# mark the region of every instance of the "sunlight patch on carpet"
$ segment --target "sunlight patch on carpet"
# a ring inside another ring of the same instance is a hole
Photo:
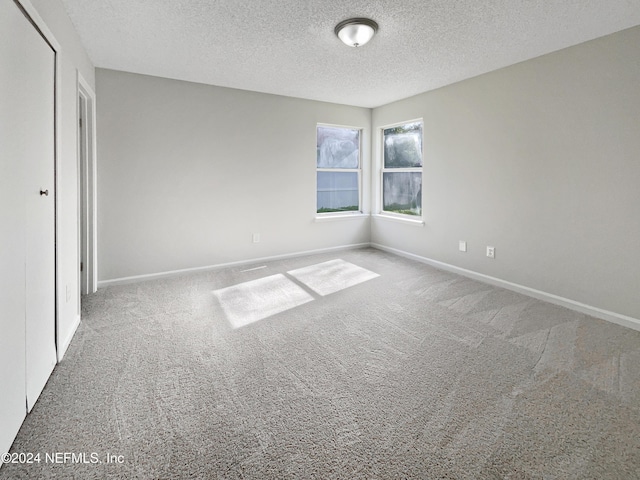
[[[373,272],[353,264],[340,259],[337,259],[302,268],[289,271],[287,273],[320,295],[325,296],[380,276]]]
[[[278,274],[213,291],[213,293],[218,299],[231,326],[236,329],[298,306],[313,300],[312,296],[299,286],[281,274]]]

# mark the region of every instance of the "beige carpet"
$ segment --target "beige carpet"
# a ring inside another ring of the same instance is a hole
[[[0,469],[0,478],[206,478],[431,479],[640,479],[640,333],[369,248],[269,263],[266,268],[244,271],[261,264],[129,285],[109,287],[84,300],[83,321],[63,363],[57,367],[34,410],[22,428],[11,451],[41,453],[40,464],[9,464]],[[327,285],[324,261],[363,282],[333,282],[343,286],[325,295],[307,284]],[[102,463],[46,463],[45,452],[95,453]],[[291,292],[287,309],[272,309],[273,292]],[[254,308],[237,304],[237,294],[244,289]],[[251,322],[241,323],[241,308],[250,308]],[[107,453],[122,461],[106,464]]]

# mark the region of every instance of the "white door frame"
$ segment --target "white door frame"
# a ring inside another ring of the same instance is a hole
[[[77,73],[78,106],[77,110],[78,118],[78,196],[79,200],[78,209],[79,242],[78,247],[79,257],[78,261],[79,289],[78,301],[80,304],[80,294],[89,294],[97,291],[97,201],[96,156],[96,96],[94,91],[78,71]],[[81,118],[83,123],[80,129]],[[79,270],[82,263],[82,271]],[[78,315],[80,310],[78,304]]]

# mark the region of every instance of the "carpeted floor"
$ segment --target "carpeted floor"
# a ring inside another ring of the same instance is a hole
[[[271,479],[289,478],[348,479],[629,479],[640,478],[640,333],[533,299],[369,248],[304,257],[248,266],[105,288],[83,300],[83,321],[62,363],[57,367],[34,410],[23,425],[11,451],[40,453],[40,463],[3,465],[0,478],[232,478]],[[238,321],[238,291],[258,299],[248,322]],[[283,306],[260,315],[261,303],[273,308],[271,295],[284,295]],[[328,267],[340,269],[335,275],[323,275]]]

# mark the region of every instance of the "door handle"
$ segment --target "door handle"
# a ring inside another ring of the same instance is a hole
[[[41,188],[40,193],[41,196],[45,195],[43,196],[48,196],[49,193],[47,188],[47,190],[42,190]]]

